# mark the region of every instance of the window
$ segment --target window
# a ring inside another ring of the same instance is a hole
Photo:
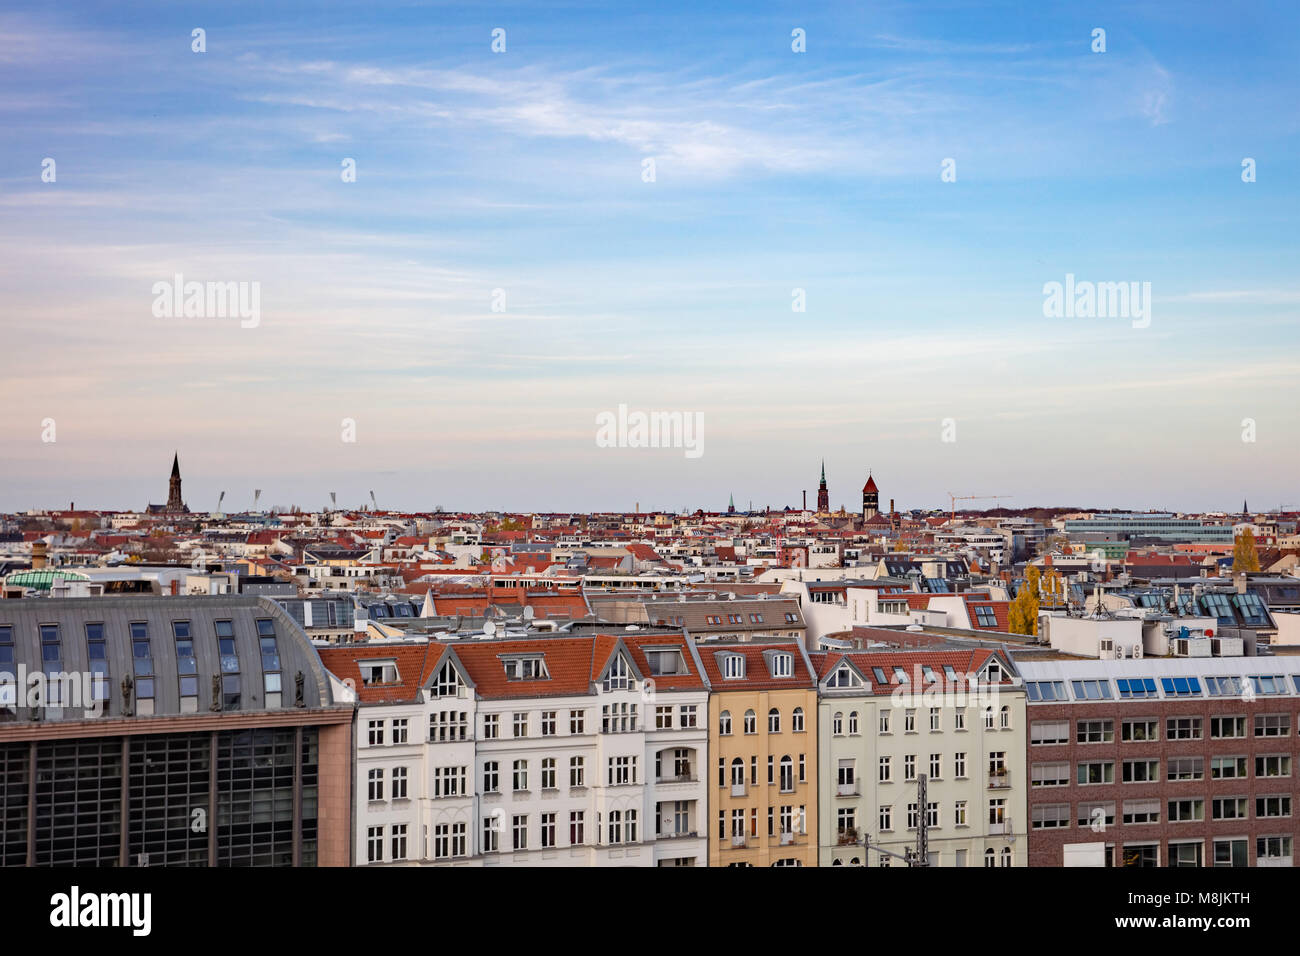
[[[887,832],[892,830],[892,806],[888,805],[878,807],[878,828],[883,832]]]
[[[489,761],[484,763],[483,778],[483,789],[485,793],[496,793],[500,791],[499,770],[499,764],[495,761]]]
[[[985,729],[993,729],[994,725],[994,713],[991,706],[984,709],[984,725]]]
[[[632,785],[637,782],[636,767],[638,759],[634,756],[618,756],[608,758],[608,786]]]
[[[541,715],[541,736],[552,736],[556,735],[556,711],[543,711]]]
[[[1262,714],[1254,716],[1254,736],[1259,737],[1282,737],[1290,735],[1290,716],[1285,714],[1277,715],[1269,715]]]
[[[515,760],[513,763],[512,786],[513,791],[518,792],[524,792],[528,791],[528,764],[527,760]]]
[[[719,734],[724,737],[732,734],[732,722],[730,712],[723,710],[719,716]]]
[[[513,844],[513,850],[527,850],[527,815],[513,815],[512,820]]]
[[[570,710],[570,734],[575,735],[580,735],[585,733],[585,710]]]
[[[1168,819],[1170,823],[1200,821],[1204,820],[1204,798],[1192,798],[1189,799],[1168,800]]]
[[[769,710],[768,719],[768,732],[771,734],[780,733],[780,714],[778,708],[773,708]]]
[[[444,742],[468,739],[468,713],[459,711],[439,711],[430,714],[429,742]],[[398,732],[398,721],[394,721],[394,734]],[[402,718],[403,732],[406,721]]]
[[[1068,828],[1070,824],[1070,804],[1046,804],[1044,805],[1036,805],[1031,808],[1031,829],[1047,829]]]
[[[1125,801],[1123,805],[1123,812],[1122,819],[1124,824],[1159,824],[1160,812],[1160,801],[1156,799],[1141,800]]]
[[[878,778],[880,782],[889,782],[891,779],[891,757],[887,755],[879,757],[878,770]]]
[[[906,824],[909,831],[917,830],[919,823],[919,804],[914,802],[907,804],[906,817]]]
[[[1255,776],[1260,778],[1281,777],[1289,777],[1291,773],[1291,759],[1289,755],[1261,755],[1255,757]]]
[[[154,673],[150,639],[148,635],[147,624],[140,622],[129,623],[129,630],[132,644],[133,670],[136,679],[135,686],[136,707],[139,716],[153,715],[155,694]]]
[[[890,711],[882,709],[879,714],[879,734],[890,734]]]
[[[826,682],[827,688],[850,688],[862,686],[862,680],[847,663],[840,665]]]
[[[1003,705],[1000,710],[999,715],[999,729],[1011,729],[1011,714],[1009,706]]]
[[[967,826],[967,801],[963,800],[955,801],[954,810],[954,826],[963,827]]]
[[[1068,701],[1064,681],[1032,681],[1025,683],[1026,694],[1027,700],[1031,702],[1049,701]]]
[[[904,755],[904,781],[914,781],[916,778],[916,759],[915,755]]]
[[[793,674],[793,655],[788,653],[777,653],[771,654],[769,659],[770,663],[771,676],[774,678],[790,678]]]
[[[997,623],[996,615],[992,607],[984,605],[976,605],[975,608],[978,627],[996,627]]]
[[[529,715],[525,712],[517,712],[513,714],[513,737],[518,738],[523,738],[528,736]]]
[[[929,709],[929,714],[930,732],[936,732],[941,731],[941,708],[933,707]]]
[[[1099,700],[1110,700],[1112,697],[1110,681],[1104,680],[1078,680],[1070,682],[1077,701]]]
[[[1246,720],[1244,716],[1236,716],[1232,717],[1210,717],[1210,739],[1221,739],[1242,738],[1246,737]]]
[[[544,658],[540,656],[502,657],[504,669],[508,680],[515,681],[549,680],[550,676]]]
[[[570,784],[570,788],[581,788],[585,787],[585,758],[580,756],[575,756],[570,758],[569,764]]]
[[[805,717],[804,710],[800,707],[796,707],[792,713],[792,732],[798,733],[805,732]]]
[[[930,754],[929,761],[929,775],[932,780],[939,780],[942,776],[942,771],[941,767],[942,759],[942,755],[938,753]]]
[[[1167,779],[1171,781],[1178,781],[1199,780],[1204,778],[1204,757],[1177,757],[1169,758],[1168,762]]]
[[[540,824],[540,844],[542,848],[551,848],[556,846],[556,813],[553,812],[541,813]]]
[[[1169,847],[1169,867],[1201,867],[1203,863],[1203,843],[1198,842],[1170,842]]]
[[[1224,757],[1211,757],[1211,779],[1229,779],[1244,778],[1247,774],[1247,758],[1243,756],[1228,756]]]
[[[1116,678],[1115,683],[1118,690],[1120,699],[1158,698],[1155,680],[1151,678]]]
[[[1140,760],[1127,760],[1123,762],[1122,773],[1122,782],[1127,783],[1137,783],[1156,782],[1160,780],[1159,761],[1142,759]]]
[[[1145,718],[1141,719],[1126,719],[1121,722],[1121,740],[1127,742],[1143,742],[1154,741],[1158,739],[1158,721],[1153,718]]]
[[[959,779],[964,779],[966,776],[966,756],[965,752],[958,752],[954,754],[954,774]]]
[[[1078,806],[1077,823],[1078,827],[1086,827],[1095,831],[1099,831],[1104,827],[1114,826],[1115,818],[1115,803],[1111,801],[1097,801],[1095,802],[1081,802]]]
[[[385,721],[381,720],[370,720],[367,722],[368,730],[368,746],[374,746],[383,745],[385,734]]]
[[[392,796],[394,800],[407,799],[407,767],[395,767],[392,773]],[[463,783],[464,768],[461,768],[461,778]]]
[[[374,863],[383,861],[383,838],[384,828],[380,826],[372,826],[367,828],[367,862]]]
[[[1245,819],[1248,814],[1248,803],[1246,797],[1221,797],[1212,799],[1212,820],[1226,820]]]
[[[384,798],[384,770],[380,768],[369,769],[368,776],[368,799],[371,801],[382,801]]]
[[[1060,721],[1035,721],[1031,723],[1030,736],[1030,744],[1035,745],[1056,745],[1068,743],[1069,721],[1062,720]]]
[[[1199,680],[1194,677],[1161,678],[1161,685],[1167,698],[1174,697],[1180,697],[1201,696],[1201,689]]]
[[[1031,787],[1050,787],[1065,786],[1069,784],[1070,767],[1069,762],[1033,763],[1031,770]]]
[[[1283,675],[1272,675],[1270,676],[1253,676],[1249,678],[1257,695],[1276,695],[1288,693],[1288,683]]]
[[[498,738],[499,734],[499,714],[485,714],[483,718],[483,739],[489,740]]]
[[[1247,848],[1247,841],[1243,839],[1215,839],[1213,843],[1213,867],[1244,867],[1248,865]]]
[[[1211,696],[1220,697],[1242,697],[1244,693],[1244,685],[1242,679],[1237,677],[1214,677],[1205,677],[1206,690]]]
[[[1169,740],[1199,740],[1203,738],[1202,717],[1181,717],[1179,718],[1167,718],[1166,723],[1166,735]]]
[[[1114,741],[1113,720],[1106,719],[1098,720],[1078,720],[1076,731],[1076,742],[1082,744],[1109,743]]]
[[[495,816],[485,816],[483,819],[483,848],[484,852],[498,852],[499,848],[499,833],[498,818]]]
[[[916,733],[915,722],[915,710],[907,709],[904,713],[904,733]]]
[[[626,658],[620,653],[615,656],[606,673],[603,684],[603,688],[607,692],[614,690],[623,690],[631,686],[631,668]]]
[[[442,666],[431,689],[434,697],[453,697],[459,695],[460,685],[459,676],[450,661]]]
[[[1077,785],[1110,784],[1114,782],[1114,763],[1110,761],[1102,762],[1082,762],[1077,765]]]
[[[1291,816],[1291,795],[1282,794],[1280,795],[1272,795],[1258,796],[1255,801],[1256,807],[1255,814],[1256,818],[1282,818]]]
[[[720,655],[724,679],[742,679],[745,675],[745,659],[742,655],[733,653]]]
[[[753,735],[757,733],[756,713],[752,710],[747,710],[744,715],[743,720],[743,733],[747,735]]]
[[[556,768],[556,760],[554,757],[542,758],[541,765],[541,786],[542,790],[553,790],[557,789],[556,782],[557,775]]]
[[[856,735],[859,733],[858,718],[858,713],[854,711],[849,713],[848,730],[849,735]]]
[[[1292,858],[1292,847],[1293,839],[1290,835],[1257,837],[1257,861],[1274,860],[1291,862]]]
[[[570,811],[570,844],[574,846],[579,846],[585,843],[584,825],[585,811]]]
[[[792,792],[794,788],[793,762],[787,754],[781,758],[780,765],[780,790],[784,793]]]

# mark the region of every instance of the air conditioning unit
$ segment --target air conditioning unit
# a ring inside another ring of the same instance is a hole
[[[1132,657],[1135,659],[1142,659],[1144,651],[1142,643],[1138,643],[1133,646],[1132,651]]]

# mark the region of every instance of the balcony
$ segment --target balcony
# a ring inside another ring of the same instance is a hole
[[[655,782],[658,784],[693,783],[698,782],[698,778],[688,770],[684,773],[680,774],[670,774],[659,777]]]
[[[988,786],[989,789],[1007,789],[1011,787],[1011,780],[1009,772],[1005,769],[990,771]]]
[[[733,834],[731,838],[731,844],[733,848],[740,847],[744,847],[748,838],[744,835],[735,835]]]
[[[746,794],[746,785],[743,783],[733,783],[731,785],[731,795],[734,797],[744,797]]]
[[[795,841],[795,833],[792,831],[784,831],[780,833],[779,840],[780,845],[783,846],[793,845]]]
[[[837,784],[836,795],[842,797],[859,796],[858,786],[854,781],[849,783],[841,783]]]
[[[859,840],[858,832],[856,828],[849,828],[847,829],[838,831],[837,836],[837,845],[842,846],[858,844]]]
[[[988,833],[991,835],[1004,835],[1010,833],[1010,825],[1006,822],[999,822],[988,824]]]

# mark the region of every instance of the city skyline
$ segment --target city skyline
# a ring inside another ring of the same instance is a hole
[[[624,14],[577,2],[543,16],[519,4],[468,11],[442,6],[335,5],[306,22],[297,8],[231,11],[213,3],[163,12],[141,4],[50,8],[22,2],[0,16],[3,230],[0,383],[1,511],[59,505],[142,507],[155,491],[156,462],[180,448],[193,509],[259,486],[266,501],[369,500],[405,507],[601,510],[635,503],[675,510],[728,499],[794,507],[826,456],[832,507],[852,507],[859,474],[888,472],[900,507],[944,507],[948,493],[1005,493],[1014,507],[1056,503],[1197,511],[1289,505],[1300,436],[1294,417],[1296,118],[1275,104],[1294,100],[1295,9],[1273,2],[1224,18],[1216,5],[1026,10],[1019,4],[826,5],[760,15],[731,3],[702,20],[683,4]],[[698,415],[707,425],[704,452],[597,446],[597,418],[622,406]],[[157,315],[157,284],[184,281],[257,284],[258,319]],[[1046,285],[1150,282],[1144,317],[1046,318]]]

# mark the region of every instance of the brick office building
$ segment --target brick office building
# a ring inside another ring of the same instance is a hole
[[[1031,866],[1092,865],[1119,866],[1292,866],[1296,826],[1297,728],[1300,724],[1300,661],[1286,657],[1238,658],[1017,661],[1027,694],[1029,789],[1029,862]]]

